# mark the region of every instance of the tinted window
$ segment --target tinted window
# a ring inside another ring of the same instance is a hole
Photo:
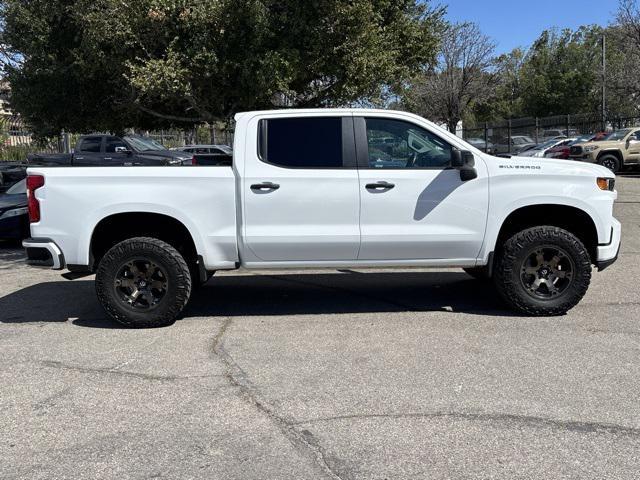
[[[116,137],[107,137],[105,151],[108,153],[112,153],[116,152],[116,147],[122,147],[128,149],[128,147],[120,138]]]
[[[384,119],[366,119],[366,123],[368,147],[369,166],[373,168],[432,168],[445,167],[450,164],[452,148],[449,144],[430,132],[411,123],[396,120]]]
[[[289,118],[285,119],[271,119],[261,121],[261,156],[266,162],[285,167],[322,168],[339,168],[343,166],[342,151],[342,145],[341,118]]]
[[[100,153],[101,144],[102,140],[102,137],[85,137],[81,143],[80,148],[80,152],[93,153]]]
[[[8,189],[5,193],[10,195],[17,194],[25,194],[27,193],[26,188],[26,180],[21,180]]]
[[[635,141],[640,141],[640,130],[638,131],[636,131],[630,138],[630,140]]]

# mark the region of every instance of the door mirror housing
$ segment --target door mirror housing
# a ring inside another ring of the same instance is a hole
[[[455,149],[452,151],[451,166],[457,169],[460,171],[460,177],[463,182],[477,178],[477,172],[475,168],[475,161],[473,153],[469,151]]]
[[[118,146],[116,147],[115,148],[115,152],[118,153],[123,153],[128,154],[128,155],[132,153],[127,147]]]

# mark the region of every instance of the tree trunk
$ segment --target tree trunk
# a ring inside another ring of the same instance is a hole
[[[459,122],[459,119],[449,119],[447,123],[448,129],[449,131],[455,135],[457,131],[457,126]]]

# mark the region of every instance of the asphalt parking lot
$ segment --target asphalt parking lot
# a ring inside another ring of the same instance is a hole
[[[94,296],[92,279],[68,282],[54,272],[27,268],[17,248],[0,248],[0,478],[35,479],[70,478],[344,479],[552,479],[638,479],[640,470],[640,177],[619,177],[619,201],[614,210],[623,224],[623,250],[618,263],[595,276],[586,299],[565,317],[521,318],[504,309],[490,288],[457,270],[306,272],[245,272],[215,276],[194,298],[181,320],[167,329],[125,330],[106,319]]]

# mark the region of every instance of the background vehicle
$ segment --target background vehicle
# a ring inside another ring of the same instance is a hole
[[[575,137],[579,136],[579,132],[575,129],[548,129],[543,131],[540,137],[543,143],[549,140],[568,138],[566,137]]]
[[[129,135],[121,137],[103,134],[94,134],[80,137],[72,154],[29,154],[27,160],[28,164],[32,165],[55,166],[148,166],[171,165],[191,165],[193,156],[182,152],[168,150],[160,144],[149,138],[135,135]]]
[[[495,151],[495,147],[493,143],[487,142],[483,139],[479,138],[466,138],[466,142],[470,144],[476,148],[482,151],[490,154]]]
[[[5,163],[0,163],[0,193],[4,191],[12,185],[26,177],[26,166],[27,165],[13,162],[7,162]]]
[[[538,145],[525,151],[520,153],[519,156],[528,157],[544,157],[549,150],[562,145],[567,145],[575,140],[574,138],[566,139],[567,138],[559,140],[557,139],[548,141]]]
[[[32,238],[24,241],[29,264],[69,270],[78,275],[96,273],[96,293],[106,312],[117,321],[132,326],[158,326],[172,323],[188,301],[193,288],[218,270],[245,269],[397,267],[417,266],[460,267],[476,278],[492,278],[499,294],[516,310],[531,315],[559,315],[578,304],[590,282],[592,263],[603,269],[616,260],[622,227],[611,215],[615,196],[613,174],[601,166],[541,159],[499,158],[488,155],[434,124],[409,113],[378,110],[328,109],[250,112],[237,115],[233,166],[192,168],[30,168],[27,181]]]
[[[616,131],[609,134],[603,139],[598,141],[594,141],[572,146],[570,152],[571,159],[593,163],[597,163],[606,167],[615,173],[619,171],[625,166],[640,165],[640,127],[635,127]]]
[[[495,153],[505,154],[506,153],[517,154],[528,149],[536,146],[536,144],[532,138],[527,136],[511,136],[511,149],[509,146],[509,139],[504,139],[500,141],[495,144]]]
[[[4,240],[11,239],[20,240],[29,236],[29,222],[27,208],[26,178],[11,186],[5,193],[0,194],[0,239]]]
[[[568,143],[562,143],[554,147],[547,150],[544,156],[547,158],[564,159],[569,159],[570,155],[570,150],[571,146],[583,143],[590,141],[594,138],[594,135],[584,135],[574,139]]]
[[[232,149],[226,145],[186,145],[188,146],[172,148],[172,150],[188,153],[192,155],[194,165],[211,166],[231,166],[232,163],[233,153]]]

